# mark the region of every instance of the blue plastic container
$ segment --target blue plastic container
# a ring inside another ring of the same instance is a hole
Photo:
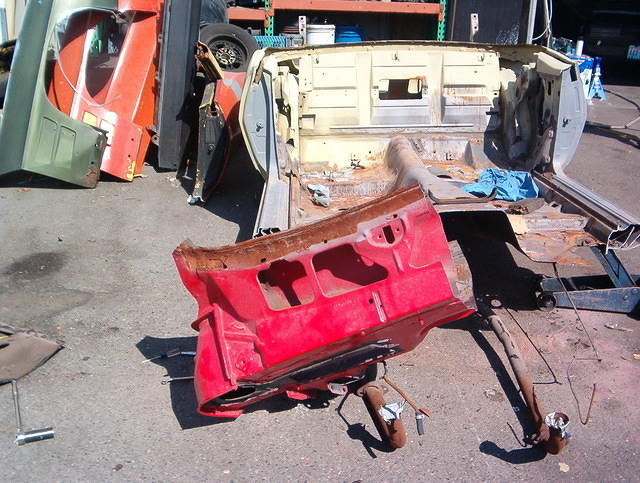
[[[335,43],[343,43],[362,42],[362,32],[360,26],[336,26],[336,30]]]
[[[268,47],[277,48],[283,48],[287,47],[287,38],[283,36],[253,36],[259,48],[270,48]]]

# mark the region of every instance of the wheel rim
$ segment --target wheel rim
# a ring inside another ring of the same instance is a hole
[[[246,61],[247,56],[245,50],[237,43],[233,41],[225,39],[215,39],[209,46],[216,60],[223,70],[235,70],[241,68]]]

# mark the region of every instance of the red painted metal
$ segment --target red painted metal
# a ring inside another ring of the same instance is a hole
[[[119,178],[131,181],[141,170],[151,139],[150,128],[154,123],[155,95],[154,90],[158,56],[158,38],[161,28],[161,11],[164,0],[120,0],[118,5],[119,13],[129,20],[129,26],[117,58],[105,59],[105,64],[91,72],[91,83],[87,79],[88,44],[88,31],[110,14],[103,11],[92,11],[80,12],[74,15],[65,33],[52,74],[48,92],[49,99],[58,109],[74,118],[96,126],[108,132],[107,147],[103,156],[101,170]],[[100,78],[100,69],[105,72],[104,78]],[[106,67],[110,62],[116,65]]]
[[[239,107],[243,88],[246,76],[246,72],[235,72],[225,71],[222,79],[217,81],[215,96],[215,100],[225,115],[225,119],[231,132],[231,136],[235,136],[241,132],[238,119]]]
[[[266,28],[268,25],[268,19],[267,11],[263,9],[257,8],[235,7],[230,7],[227,9],[229,20],[244,21],[255,21],[262,22]]]
[[[397,2],[376,2],[357,0],[272,0],[270,4],[272,10],[326,11],[345,12],[416,14],[441,15],[443,6],[439,3]]]
[[[370,13],[438,15],[438,21],[442,21],[444,6],[440,3],[396,2],[349,0],[271,0],[269,10],[238,7],[228,7],[229,20],[262,22],[266,28],[269,23],[269,19],[273,17],[277,10],[313,11],[351,12]]]
[[[456,271],[439,216],[418,187],[411,187],[316,223],[226,247],[207,249],[184,243],[175,250],[174,257],[182,280],[199,304],[199,316],[191,326],[199,331],[194,380],[199,413],[220,417],[238,417],[248,404],[283,391],[296,397],[312,396],[316,390],[326,390],[328,382],[362,373],[368,364],[414,349],[432,327],[472,314],[472,302],[463,302],[456,291]]]

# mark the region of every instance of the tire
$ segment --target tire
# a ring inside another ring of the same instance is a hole
[[[200,26],[202,27],[208,24],[219,23],[228,23],[227,5],[225,0],[201,0]]]
[[[247,32],[238,26],[230,24],[209,24],[200,29],[200,40],[207,45],[223,70],[237,72],[246,72],[252,54],[259,48],[254,38]]]
[[[3,72],[5,73],[0,73],[0,109],[3,109],[6,92],[10,73],[8,72]]]

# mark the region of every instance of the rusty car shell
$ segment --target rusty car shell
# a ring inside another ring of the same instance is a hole
[[[611,249],[631,249],[639,244],[640,221],[569,178],[564,171],[576,150],[586,118],[586,101],[576,66],[563,56],[542,47],[391,41],[385,42],[256,51],[248,69],[239,112],[240,125],[255,168],[265,180],[252,240],[228,247],[202,248],[184,242],[173,254],[184,284],[199,303],[199,314],[192,327],[199,331],[195,378],[199,412],[215,416],[238,416],[247,404],[281,391],[294,398],[308,397],[314,389],[336,390],[335,386],[358,377],[368,365],[416,347],[430,328],[467,315],[475,310],[470,270],[456,242],[460,231],[508,241],[536,262],[583,263],[576,248],[599,244]],[[526,171],[534,178],[542,196],[513,202],[472,195],[461,188],[486,168]],[[415,278],[421,267],[441,273],[429,282]],[[379,265],[385,274],[372,280],[357,274]],[[419,264],[408,253],[427,258]]]
[[[240,110],[240,122],[253,163],[265,182],[254,234],[284,230],[322,218],[411,183],[418,183],[434,204],[445,225],[461,224],[511,242],[534,261],[569,263],[582,263],[574,248],[602,244],[609,249],[630,249],[640,244],[640,220],[565,175],[565,169],[575,153],[586,120],[587,108],[576,65],[559,53],[534,45],[486,45],[482,44],[390,41],[293,49],[269,49],[256,52],[249,67]],[[540,189],[542,204],[529,212],[516,209],[509,201],[481,200],[460,189],[462,185],[474,181],[483,168],[529,171]],[[315,205],[307,186],[321,183],[329,190],[331,201],[328,207]]]

